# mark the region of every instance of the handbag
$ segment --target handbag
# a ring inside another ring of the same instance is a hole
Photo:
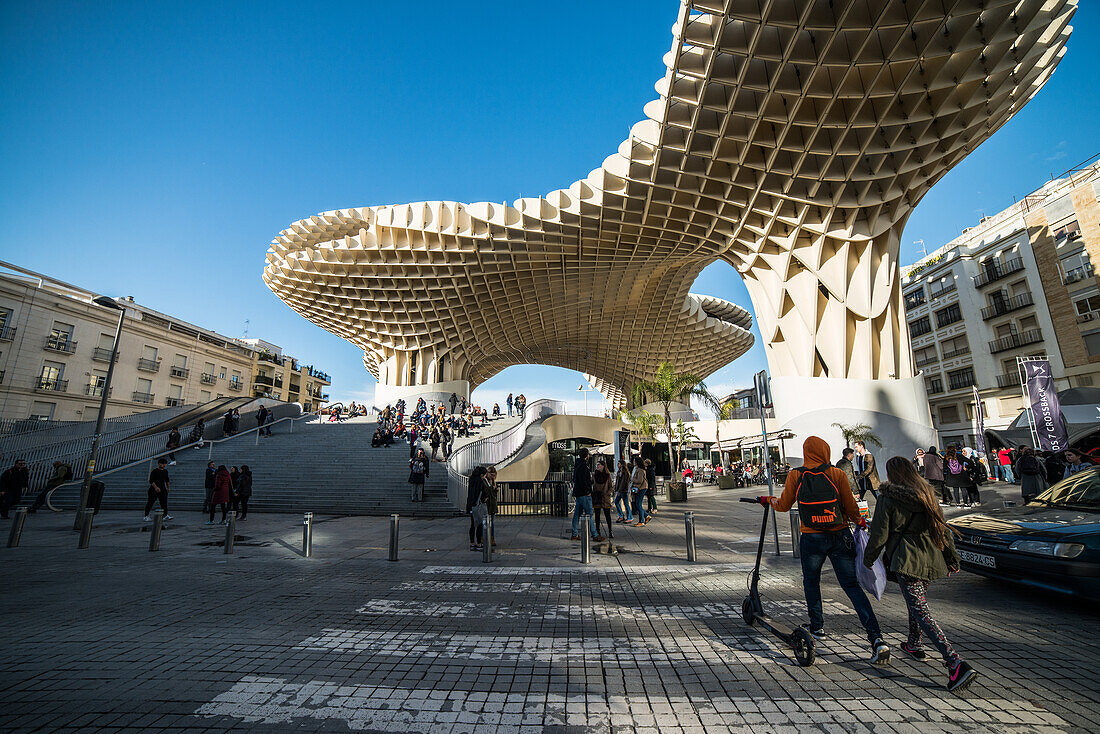
[[[871,569],[865,566],[863,560],[869,537],[867,531],[862,528],[856,528],[854,535],[856,544],[856,564],[857,578],[860,585],[867,593],[874,596],[877,601],[881,599],[887,585],[886,571],[881,556],[873,563]]]

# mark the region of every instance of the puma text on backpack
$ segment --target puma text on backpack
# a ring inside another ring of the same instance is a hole
[[[802,525],[813,530],[824,531],[836,530],[846,525],[838,489],[825,471],[832,465],[826,463],[812,469],[801,467],[797,497],[799,514]]]

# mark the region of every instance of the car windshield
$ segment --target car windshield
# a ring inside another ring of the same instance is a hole
[[[1100,507],[1100,467],[1095,467],[1078,473],[1053,485],[1048,489],[1036,497],[1033,501],[1049,505],[1074,505]]]

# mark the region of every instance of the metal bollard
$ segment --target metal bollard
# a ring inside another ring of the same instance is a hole
[[[17,547],[19,545],[22,531],[27,514],[27,507],[18,507],[13,510],[15,514],[12,520],[7,546],[9,548]]]
[[[693,512],[684,512],[686,537],[687,553],[687,562],[696,562],[696,546],[695,521]]]
[[[591,531],[590,524],[591,520],[589,515],[583,514],[581,520],[581,562],[584,564],[590,564],[591,542]]]
[[[232,554],[234,546],[236,513],[232,511],[227,514],[226,535],[225,542],[223,550],[224,554]]]
[[[798,513],[793,511],[789,513],[792,535],[792,550],[795,558],[800,558],[800,537],[801,533],[800,528],[800,519]]]
[[[399,514],[391,514],[390,519],[389,561],[398,561],[399,524]]]
[[[153,524],[151,530],[149,548],[150,552],[159,551],[164,513],[162,509],[158,509],[153,512],[152,519]]]
[[[482,522],[483,559],[483,562],[488,563],[492,561],[491,525],[489,517],[487,513]]]
[[[307,558],[311,557],[312,553],[313,525],[313,512],[308,512],[304,514],[303,527],[303,556]]]
[[[92,528],[92,523],[94,516],[94,509],[88,508],[82,512],[80,527],[80,535],[78,545],[78,549],[86,549],[89,545]]]

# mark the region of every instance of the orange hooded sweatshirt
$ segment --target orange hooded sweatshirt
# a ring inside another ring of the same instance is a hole
[[[858,523],[861,516],[850,486],[844,471],[832,465],[830,459],[830,446],[818,436],[809,436],[803,444],[804,468],[814,469],[823,464],[830,464],[825,472],[838,490],[841,504],[848,519],[854,523]],[[795,469],[788,473],[782,495],[770,501],[777,512],[788,512],[796,502],[801,473],[800,469]],[[810,528],[800,523],[802,533],[815,533],[823,531]],[[838,524],[837,531],[848,526]]]

